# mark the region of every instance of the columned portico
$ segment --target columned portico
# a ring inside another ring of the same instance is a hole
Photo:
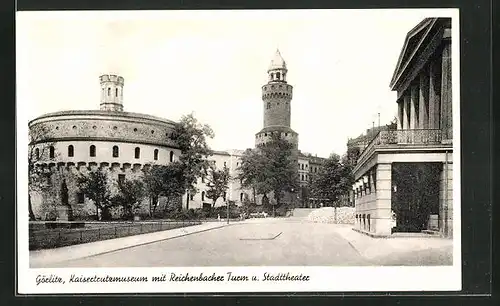
[[[425,68],[424,70],[419,76],[419,129],[425,129],[429,128],[429,76]]]

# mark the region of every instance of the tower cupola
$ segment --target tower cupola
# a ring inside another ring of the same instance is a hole
[[[281,55],[279,50],[277,49],[275,54],[269,66],[268,70],[269,82],[285,82],[286,84],[286,76],[287,72],[286,63]]]
[[[107,74],[100,76],[101,95],[100,108],[101,110],[110,111],[123,111],[123,94],[124,78],[120,76],[116,75]]]

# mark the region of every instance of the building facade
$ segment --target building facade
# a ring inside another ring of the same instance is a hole
[[[377,235],[387,236],[397,232],[432,232],[451,237],[453,233],[452,219],[453,205],[453,143],[451,57],[451,18],[426,18],[408,33],[390,84],[391,89],[397,92],[397,130],[384,130],[377,133],[364,148],[354,170],[355,182],[353,190],[356,213],[356,221],[355,228],[360,231]]]

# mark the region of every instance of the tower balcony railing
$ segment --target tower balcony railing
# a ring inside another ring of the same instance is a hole
[[[376,147],[380,146],[403,145],[424,145],[441,144],[443,136],[441,129],[409,129],[407,130],[387,130],[379,131],[367,145],[360,155],[358,161],[362,161],[374,151]]]

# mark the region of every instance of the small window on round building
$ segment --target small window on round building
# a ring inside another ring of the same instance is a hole
[[[113,150],[112,148],[113,154],[112,154],[114,158],[119,157],[119,150],[118,146],[113,146]]]
[[[136,128],[134,128],[134,132],[137,132],[139,130]]]
[[[170,162],[173,162],[174,160],[174,152],[172,151],[170,151],[170,155],[169,158]]]
[[[157,149],[155,149],[154,152],[154,160],[158,160],[158,154],[159,150]]]
[[[95,145],[91,145],[89,149],[89,153],[90,157],[95,157],[96,155],[96,149]]]
[[[49,158],[54,158],[55,154],[55,148],[52,146],[50,146],[49,151]]]
[[[154,130],[151,130],[151,134],[154,134]]]
[[[113,130],[117,130],[117,126],[115,126],[114,125]]]
[[[140,158],[140,149],[141,148],[137,147],[135,149],[135,158],[138,159]]]
[[[69,145],[68,148],[68,157],[74,157],[74,149],[73,145]]]
[[[77,127],[75,125],[71,128],[76,129]]]
[[[59,126],[56,126],[56,130],[60,129],[59,128]]]
[[[95,129],[98,127],[94,126],[91,128]]]

